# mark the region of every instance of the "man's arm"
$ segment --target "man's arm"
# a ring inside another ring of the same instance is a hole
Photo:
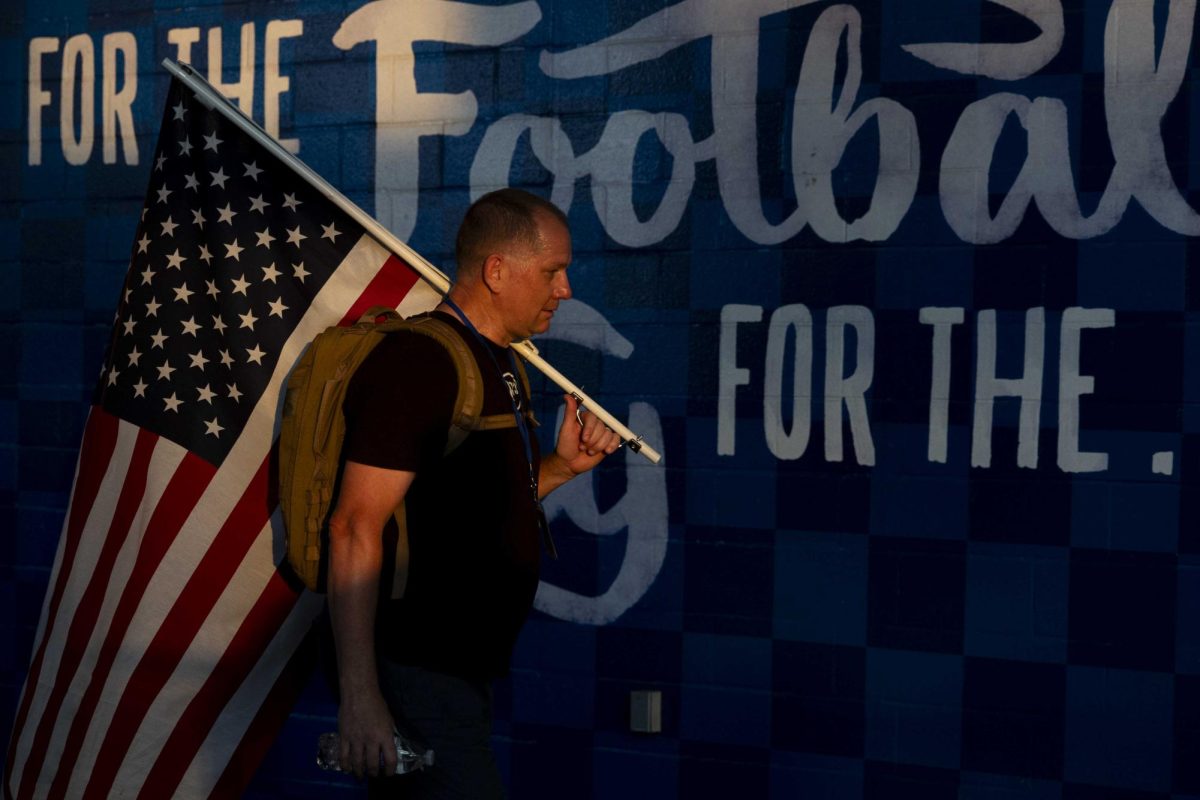
[[[596,416],[584,412],[582,426],[577,418],[578,401],[572,395],[565,395],[566,408],[555,451],[542,460],[539,472],[539,497],[544,497],[552,491],[576,476],[591,469],[620,446],[620,439],[616,433],[606,427]]]
[[[375,659],[374,628],[383,550],[382,529],[404,496],[416,475],[412,472],[390,470],[347,461],[343,474],[337,505],[330,519],[328,597],[338,660],[341,701],[339,709],[340,761],[343,770],[359,775],[378,775],[382,758],[385,774],[393,774],[396,766],[393,732],[394,723],[380,689]]]

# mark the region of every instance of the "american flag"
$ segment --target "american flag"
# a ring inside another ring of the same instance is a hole
[[[307,343],[328,325],[352,321],[371,305],[398,306],[404,315],[435,306],[438,293],[287,165],[173,78],[116,321],[83,438],[73,490],[6,759],[5,796],[98,797],[238,796],[279,727],[297,690],[294,658],[321,600],[295,588],[276,567],[284,551],[272,459],[285,377]]]

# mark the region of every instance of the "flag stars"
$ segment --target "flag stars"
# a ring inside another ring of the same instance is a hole
[[[183,101],[181,99],[177,105],[171,108],[174,114],[173,119],[179,121],[184,120],[186,111]]]
[[[235,384],[227,384],[227,396],[236,402],[239,402],[242,395]]]
[[[182,322],[182,333],[185,334],[191,335],[195,337],[200,326],[195,322],[194,316]]]
[[[161,223],[163,235],[167,236],[173,236],[174,229],[180,226],[178,223],[174,223],[172,217],[168,215],[167,220]]]
[[[225,244],[226,251],[226,258],[231,258],[236,261],[240,261],[240,253],[245,249],[238,245],[236,238],[231,244]]]
[[[137,241],[139,254],[148,252],[148,247],[151,241],[149,237],[143,232],[142,237]]]
[[[262,365],[262,359],[266,354],[266,352],[260,349],[255,344],[255,346],[247,350],[247,361],[251,363]]]
[[[206,265],[210,264],[213,257],[205,244],[200,245],[200,253],[198,257],[200,260],[204,261]]]
[[[203,137],[205,142],[204,150],[210,150],[216,154],[219,145],[224,142],[218,138],[215,131],[210,135]]]
[[[213,315],[213,326],[215,330],[219,333],[223,333],[227,326],[226,324],[220,316],[221,315]]]
[[[185,136],[185,138],[178,142],[181,156],[190,156],[190,153],[193,146],[189,138]]]
[[[164,398],[165,408],[164,410],[170,411],[178,413],[178,408],[183,402],[182,400],[177,398],[177,394],[173,392],[171,396],[167,398]]]
[[[136,322],[131,318],[125,320],[122,324],[124,328],[124,335],[132,335]]]
[[[250,285],[248,281],[244,280],[244,274],[243,276],[233,280],[233,292],[242,294],[243,296],[247,296],[247,290]]]
[[[265,282],[269,281],[275,284],[277,278],[281,273],[275,266],[274,261],[272,263],[263,268],[263,274],[262,281]]]
[[[270,312],[269,316],[277,316],[282,319],[283,317],[283,312],[287,310],[288,306],[284,305],[281,298],[268,304],[270,308]]]
[[[263,172],[263,169],[257,167],[256,162],[249,163],[243,163],[245,170],[244,176],[256,181],[259,174]]]
[[[233,365],[234,361],[227,349],[220,350],[221,357],[220,360],[222,365],[228,368]]]
[[[215,299],[219,297],[219,291],[214,280],[207,280],[206,278],[205,283],[207,288],[205,294]]]
[[[221,189],[225,189],[225,183],[229,178],[223,173],[223,167],[219,167],[216,172],[210,172],[211,178],[211,185],[216,186]]]
[[[331,223],[329,226],[322,226],[323,232],[321,238],[328,238],[331,242],[335,242],[337,236],[341,235],[341,232],[336,229],[335,223]]]
[[[138,366],[140,358],[142,354],[135,346],[129,354],[128,356],[129,366],[134,367]]]
[[[181,302],[188,303],[190,296],[195,293],[189,289],[186,284],[181,285],[181,286],[174,288],[175,298],[176,302]]]
[[[247,328],[253,331],[254,325],[258,320],[258,318],[254,316],[251,309],[244,314],[237,314],[241,320],[240,328]]]
[[[148,265],[145,270],[140,273],[142,280],[142,284],[143,286],[151,284],[153,278],[156,273]]]
[[[271,242],[275,241],[275,237],[270,234],[269,229],[265,229],[256,233],[257,239],[257,245],[270,248]]]
[[[108,372],[107,382],[109,386],[115,385],[119,374],[119,370],[113,365]]]
[[[202,229],[207,220],[204,216],[201,209],[195,209],[191,211],[193,218],[193,224]]]
[[[158,310],[161,306],[161,303],[159,303],[152,297],[149,303],[146,304],[147,314],[148,317],[156,317]]]
[[[145,390],[148,386],[140,377],[138,381],[133,387],[135,397],[142,398],[144,397]]]
[[[164,360],[163,364],[156,368],[159,380],[169,380],[171,375],[177,369],[170,366],[169,361]]]
[[[165,183],[157,190],[158,202],[165,204],[167,203],[167,199],[173,192],[166,187]]]
[[[203,354],[200,350],[193,354],[189,354],[190,366],[196,368],[203,370],[205,366],[210,361]]]
[[[298,224],[295,229],[289,230],[287,239],[288,243],[292,244],[298,247],[300,246],[300,242],[308,237],[300,232],[300,228]]]
[[[206,429],[206,435],[212,435],[217,438],[219,438],[219,433],[225,429],[221,426],[220,426],[217,418],[211,419],[213,420],[205,421]]]
[[[261,195],[255,198],[251,198],[251,202],[250,211],[252,212],[265,213],[265,208],[271,205],[271,204],[265,201]]]
[[[296,279],[303,283],[306,276],[312,274],[305,269],[303,262],[292,265],[295,280]]]
[[[285,193],[283,206],[295,212],[297,208],[301,203],[301,201],[297,200],[294,194]]]
[[[176,248],[173,254],[167,255],[168,263],[168,269],[181,269],[183,262],[184,264],[185,258],[180,253],[178,248]]]
[[[233,211],[230,204],[229,203],[222,209],[218,209],[219,213],[218,222],[223,222],[232,225],[233,223],[233,217],[237,215],[238,212]]]
[[[160,153],[156,161],[155,167],[155,171],[161,171],[164,164],[167,159],[165,155]]]
[[[198,180],[194,173],[192,173],[185,176],[185,189],[190,189],[198,192],[199,186]]]
[[[202,387],[198,388],[198,401],[212,404],[212,399],[217,395],[210,389],[210,384],[206,384]]]
[[[161,327],[158,332],[151,336],[152,342],[152,349],[156,348],[165,349],[164,343],[169,337],[163,334]]]

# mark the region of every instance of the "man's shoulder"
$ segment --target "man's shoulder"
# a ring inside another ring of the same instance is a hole
[[[451,357],[444,346],[432,338],[408,329],[400,329],[386,334],[363,361],[352,379],[352,384],[374,386],[384,382],[389,385],[410,384],[410,378],[424,382],[440,380],[456,381],[456,370]]]
[[[445,347],[432,337],[411,328],[405,327],[384,334],[372,354],[380,353],[392,358],[401,357],[411,357],[449,358]]]

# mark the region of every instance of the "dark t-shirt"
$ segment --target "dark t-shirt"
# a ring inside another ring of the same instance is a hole
[[[359,367],[348,388],[344,408],[348,427],[343,457],[356,463],[417,473],[405,499],[410,561],[403,598],[391,600],[391,560],[385,556],[376,629],[379,654],[394,661],[475,679],[497,677],[507,672],[515,639],[529,611],[537,585],[540,554],[538,515],[529,481],[529,468],[521,435],[516,427],[473,432],[449,455],[443,456],[457,392],[457,377],[450,355],[435,341],[421,334],[401,332],[388,335]],[[513,413],[508,386],[479,341],[452,316],[434,312],[456,326],[477,360],[484,388],[483,415]],[[507,349],[487,342],[504,372],[513,370]],[[384,541],[394,543],[397,536],[395,521],[389,521]],[[539,459],[537,441],[532,439],[535,475]],[[530,402],[522,390],[522,409]]]

